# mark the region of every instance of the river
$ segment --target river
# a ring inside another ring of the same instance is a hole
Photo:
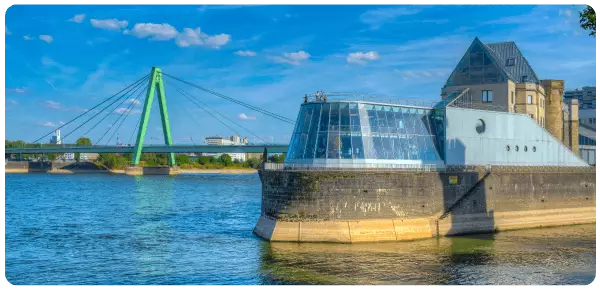
[[[257,175],[194,175],[137,177],[97,174],[83,175],[7,174],[5,180],[5,277],[13,284],[589,284],[595,277],[595,225],[584,225],[403,242],[368,244],[324,244],[268,243],[253,235],[252,230],[260,213],[260,182]]]

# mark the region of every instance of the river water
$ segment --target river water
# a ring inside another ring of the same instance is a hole
[[[236,175],[154,176],[136,177],[102,174],[76,175],[22,174],[5,176],[5,277],[14,284],[308,284],[589,284],[595,277],[595,225],[587,225],[505,232],[492,235],[477,235],[403,242],[368,244],[322,244],[268,243],[253,235],[252,231],[260,212],[260,183],[257,175]]]

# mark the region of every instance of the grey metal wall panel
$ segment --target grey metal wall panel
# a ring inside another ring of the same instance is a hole
[[[587,163],[557,140],[548,132],[526,115],[492,111],[447,107],[446,112],[446,164],[453,164],[480,165],[484,164],[505,165],[551,165],[574,166],[587,166]],[[486,129],[482,134],[478,133],[475,128],[479,120],[484,121]]]

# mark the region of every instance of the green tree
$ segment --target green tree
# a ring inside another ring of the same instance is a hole
[[[260,164],[260,160],[255,158],[251,158],[251,159],[246,160],[246,166],[252,168],[258,168]]]
[[[588,30],[591,32],[588,34],[595,37],[596,31],[596,17],[594,9],[590,6],[589,5],[582,11],[580,11],[580,25],[583,29]]]
[[[177,165],[182,165],[190,163],[190,160],[188,156],[184,154],[180,154],[182,155],[176,155],[175,160]]]
[[[233,163],[231,156],[227,154],[222,154],[219,159],[220,159],[221,163],[225,166],[231,166]]]
[[[275,163],[283,163],[285,160],[285,154],[275,154],[269,157],[269,161]]]
[[[81,137],[77,139],[76,144],[78,146],[91,146],[92,144],[91,140],[89,138],[85,137]],[[75,153],[75,158],[78,163],[80,160],[80,153]]]
[[[206,165],[211,163],[211,161],[209,157],[205,156],[199,156],[198,159],[198,163],[202,165]]]

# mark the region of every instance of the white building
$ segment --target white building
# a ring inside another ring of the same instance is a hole
[[[50,140],[50,144],[61,144],[60,129],[58,129],[53,133],[55,133],[51,138]]]
[[[207,145],[219,145],[223,146],[232,145],[247,145],[248,141],[247,137],[242,138],[237,135],[233,135],[228,139],[217,135],[218,136],[214,136],[206,137],[205,141]],[[243,163],[246,159],[246,153],[241,153],[230,152],[226,153],[231,156],[232,160],[237,160]],[[203,153],[202,155],[206,156],[210,156],[219,157],[225,153]]]

